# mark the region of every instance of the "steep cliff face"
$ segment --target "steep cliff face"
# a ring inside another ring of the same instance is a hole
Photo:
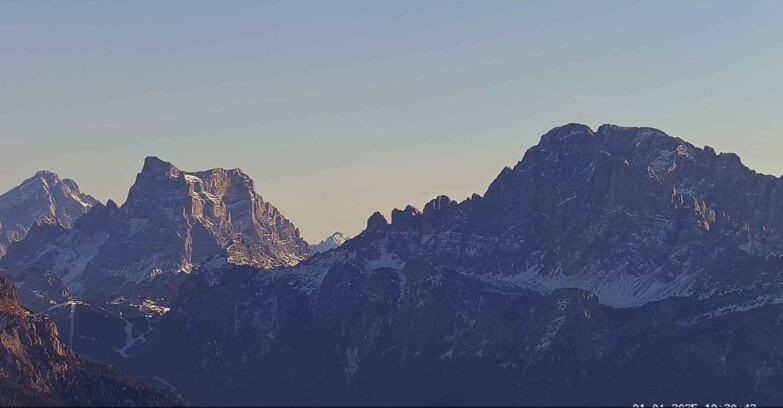
[[[49,271],[60,277],[73,296],[91,300],[108,301],[118,297],[150,297],[166,302],[171,300],[185,275],[211,255],[225,248],[232,263],[263,268],[293,265],[310,255],[308,244],[300,237],[298,229],[275,208],[256,193],[251,179],[240,170],[215,169],[202,172],[185,172],[155,157],[149,157],[130,190],[125,204],[120,208],[112,200],[81,218],[70,229],[59,225],[39,225],[31,231],[27,239],[11,247],[1,263],[15,279],[22,280],[31,271]]]
[[[185,282],[180,299],[132,359],[201,403],[305,403],[522,404],[598,404],[629,405],[642,400],[678,401],[709,398],[783,404],[778,384],[783,378],[779,365],[783,358],[773,340],[783,334],[783,292],[779,208],[781,179],[757,174],[743,166],[736,156],[698,148],[654,129],[603,126],[595,132],[583,125],[567,125],[548,132],[514,168],[505,168],[485,193],[459,203],[442,196],[427,203],[422,212],[411,206],[393,211],[390,223],[378,212],[369,218],[366,230],[337,249],[319,254],[291,268],[280,268],[261,274],[251,267],[230,265],[227,254],[211,259]],[[164,355],[178,364],[158,364]]]
[[[127,202],[122,209],[137,227],[136,233],[145,233],[148,223],[160,230],[180,233],[184,238],[183,247],[185,251],[183,257],[190,259],[192,263],[198,263],[223,248],[227,249],[232,263],[264,268],[293,265],[309,256],[309,247],[299,234],[299,230],[273,206],[256,193],[253,181],[239,169],[226,170],[216,169],[199,172],[185,172],[157,158],[152,157],[145,159],[145,166],[130,191]]]
[[[19,305],[15,287],[0,274],[0,393],[3,405],[169,405],[182,404],[179,399],[161,390],[128,377],[115,370],[80,358],[59,339],[57,329],[50,319],[32,314]]]
[[[0,258],[5,254],[5,248],[11,243],[23,239],[36,221],[40,219],[45,219],[50,223],[59,223],[69,227],[76,219],[98,203],[94,198],[81,192],[78,186],[72,179],[60,179],[57,174],[47,171],[39,171],[32,177],[24,181],[18,186],[0,196]]]

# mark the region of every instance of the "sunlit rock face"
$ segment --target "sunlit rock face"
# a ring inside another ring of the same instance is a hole
[[[42,219],[48,223],[61,224],[68,227],[80,216],[90,210],[98,201],[92,197],[81,192],[77,184],[72,179],[60,179],[57,174],[47,171],[39,171],[32,177],[24,181],[18,186],[0,196],[0,258],[4,255],[9,244],[23,239],[35,222]]]
[[[743,399],[780,406],[783,354],[774,345],[783,332],[783,312],[781,216],[783,181],[745,168],[736,156],[694,146],[655,129],[603,125],[596,131],[575,123],[551,130],[512,168],[505,168],[485,192],[458,203],[443,195],[426,204],[421,211],[411,206],[392,212],[391,222],[379,213],[371,215],[363,232],[336,249],[315,255],[296,266],[260,273],[254,267],[230,265],[228,252],[211,259],[185,281],[179,300],[134,359],[198,402],[249,404],[323,404],[630,405],[641,400]]]
[[[185,275],[211,255],[226,249],[231,263],[265,268],[294,265],[310,255],[308,244],[300,237],[298,229],[273,206],[255,192],[253,181],[239,169],[216,169],[200,172],[185,172],[155,157],[148,157],[129,192],[127,201],[120,207],[110,200],[77,220],[72,227],[41,224],[31,230],[27,239],[10,247],[1,264],[16,280],[24,280],[24,275],[32,271],[50,271],[61,278],[71,295],[82,299],[108,301],[118,297],[148,297],[168,302],[173,298]]]

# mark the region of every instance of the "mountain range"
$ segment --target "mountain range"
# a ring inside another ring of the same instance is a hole
[[[252,181],[239,169],[185,172],[155,157],[147,158],[123,205],[95,203],[77,220],[33,219],[25,238],[9,244],[0,265],[21,287],[24,306],[49,313],[61,328],[70,324],[69,336],[76,350],[140,378],[155,379],[188,399],[202,404],[433,404],[504,405],[575,404],[630,405],[644,401],[742,401],[773,405],[783,403],[783,353],[775,346],[783,331],[783,214],[783,180],[751,171],[736,155],[698,147],[656,129],[603,125],[594,131],[585,125],[569,124],[547,131],[514,167],[505,167],[485,191],[459,202],[445,196],[435,197],[420,210],[412,206],[392,211],[390,221],[378,212],[369,217],[365,230],[348,241],[338,233],[312,248],[300,237],[298,229],[256,193]],[[85,323],[74,333],[74,318]],[[76,313],[64,314],[66,303]]]
[[[551,130],[512,168],[505,168],[485,192],[458,203],[442,195],[429,202],[421,212],[412,206],[393,211],[390,223],[379,212],[369,218],[366,230],[337,249],[314,256],[296,266],[265,271],[229,264],[225,255],[210,260],[187,280],[173,309],[157,325],[154,334],[132,359],[164,378],[185,394],[200,402],[330,404],[632,404],[641,400],[681,401],[705,398],[781,403],[782,353],[773,345],[782,332],[781,249],[780,216],[782,180],[750,171],[734,154],[716,154],[712,147],[699,148],[654,129],[603,125],[595,132],[583,125],[571,124]],[[157,364],[165,356],[176,364]]]

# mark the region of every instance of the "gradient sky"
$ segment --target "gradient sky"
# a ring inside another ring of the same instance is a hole
[[[5,191],[42,168],[76,180],[85,192],[122,203],[146,155],[156,155],[186,170],[240,167],[254,179],[260,194],[293,221],[307,240],[315,243],[336,230],[352,235],[360,232],[372,211],[388,212],[409,203],[419,207],[440,193],[461,201],[475,191],[481,194],[504,166],[514,164],[549,128],[575,121],[597,128],[602,123],[655,127],[700,146],[708,144],[720,151],[736,151],[752,169],[777,175],[783,173],[783,1],[687,2],[671,1],[543,2],[249,2],[142,1],[130,2],[18,2],[0,2],[0,191]]]

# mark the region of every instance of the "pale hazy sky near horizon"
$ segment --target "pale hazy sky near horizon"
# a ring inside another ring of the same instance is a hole
[[[641,2],[621,1],[329,2],[172,1],[99,2],[1,2],[0,11],[0,193],[43,168],[77,181],[83,190],[104,202],[110,198],[122,203],[146,155],[157,155],[184,170],[240,167],[254,179],[259,192],[294,222],[307,240],[314,243],[337,230],[352,235],[360,232],[372,211],[388,212],[409,203],[419,207],[441,193],[461,201],[475,191],[481,194],[505,165],[512,166],[549,128],[575,121],[596,128],[602,123],[655,127],[695,144],[738,153],[746,165],[760,172],[781,175],[783,143],[783,1]]]

